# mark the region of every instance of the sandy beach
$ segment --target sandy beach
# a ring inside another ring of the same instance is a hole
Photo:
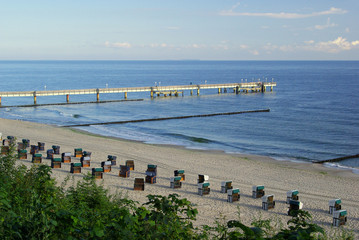
[[[186,149],[174,146],[154,145],[137,142],[85,134],[75,130],[36,123],[4,119],[0,119],[0,131],[4,137],[10,135],[16,137],[20,142],[22,138],[30,139],[31,143],[45,142],[45,150],[50,149],[53,144],[61,147],[60,152],[69,152],[73,155],[75,147],[92,152],[91,163],[91,168],[83,168],[83,174],[70,174],[70,163],[63,163],[62,169],[53,169],[53,175],[60,185],[67,176],[73,177],[74,181],[81,179],[93,167],[101,167],[101,162],[106,160],[108,155],[117,156],[117,165],[113,167],[111,173],[105,173],[103,180],[97,180],[113,193],[119,193],[141,203],[147,200],[146,195],[151,194],[167,195],[171,193],[176,193],[194,203],[199,212],[196,225],[213,224],[216,218],[224,217],[228,220],[237,218],[239,205],[241,221],[249,225],[253,219],[263,218],[280,219],[284,224],[291,218],[287,216],[286,191],[295,189],[299,190],[299,200],[304,203],[303,209],[309,212],[313,217],[313,221],[330,231],[332,223],[332,215],[328,213],[328,201],[340,197],[342,201],[342,209],[348,210],[348,222],[344,227],[353,231],[359,238],[359,175],[347,170],[343,170],[328,168],[318,164],[277,161],[267,157],[250,155],[232,155],[217,151],[206,151]],[[156,164],[158,168],[157,184],[146,184],[143,192],[133,191],[134,177],[145,177],[147,164]],[[261,200],[251,198],[253,185],[264,185],[266,194],[273,194],[276,202],[275,208],[268,211],[261,210]],[[220,192],[221,181],[232,180],[234,188],[239,188],[241,192],[240,202],[227,203],[227,194]],[[198,174],[208,175],[211,191],[209,195],[201,196],[197,195],[197,182]],[[184,169],[186,178],[181,188],[177,189],[170,188],[170,179],[176,169]],[[128,178],[119,178],[119,165],[124,164],[126,160],[135,160],[135,169]],[[27,166],[31,166],[31,155],[28,153],[28,160],[17,160]],[[43,159],[44,164],[51,165],[50,160]],[[71,162],[80,162],[78,158],[73,157]],[[46,151],[41,153],[46,157]]]

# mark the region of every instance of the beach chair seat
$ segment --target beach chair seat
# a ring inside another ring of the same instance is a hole
[[[10,151],[10,147],[5,145],[6,146],[1,146],[1,154],[4,155],[8,154]]]
[[[92,168],[92,176],[96,179],[103,179],[103,169],[102,167],[100,168]]]
[[[22,141],[25,146],[25,148],[31,147],[30,146],[30,140],[28,139],[22,139]]]
[[[46,159],[53,159],[54,151],[53,149],[48,149],[47,151],[47,155]]]
[[[298,214],[298,210],[301,210],[303,207],[303,203],[299,202],[301,201],[295,200],[290,200],[289,203],[288,215],[291,216],[296,217]]]
[[[198,175],[198,179],[197,183],[202,183],[210,181],[209,180],[209,176],[207,175]]]
[[[112,164],[111,161],[103,161],[102,163],[101,161],[101,166],[104,170],[104,172],[111,172],[111,168]]]
[[[31,145],[30,152],[30,154],[34,154],[39,152],[39,150],[38,145]]]
[[[181,180],[182,178],[181,176],[177,176],[175,177],[171,177],[170,180],[170,187],[174,189],[175,188],[181,188],[182,184]]]
[[[287,194],[286,203],[288,204],[290,200],[299,200],[298,193],[299,195],[299,191],[297,190],[291,190],[287,192]]]
[[[23,160],[26,159],[27,159],[27,150],[25,149],[21,149],[23,150],[19,150],[18,153],[18,158]]]
[[[255,198],[260,198],[264,196],[265,195],[264,186],[262,185],[256,185],[258,186],[253,186],[252,189],[252,197]]]
[[[227,202],[233,203],[231,202],[239,201],[240,199],[240,192],[239,188],[231,188],[233,189],[228,189],[227,192],[228,196],[227,198]]]
[[[125,165],[129,167],[131,171],[134,170],[135,170],[135,168],[134,161],[132,160],[126,160]]]
[[[60,158],[53,158],[51,161],[51,168],[61,168],[62,159]]]
[[[81,173],[82,163],[71,163],[70,173],[74,173],[73,174],[77,173]]]
[[[185,171],[183,170],[175,170],[174,172],[174,176],[180,176],[181,177],[181,181],[185,181]]]
[[[39,151],[44,151],[45,149],[45,143],[43,142],[38,142],[38,147]]]
[[[198,193],[200,196],[207,195],[210,193],[210,183],[208,182],[202,182],[204,183],[199,183],[198,186]]]
[[[148,174],[145,178],[145,182],[151,184],[155,184],[157,180],[157,177],[155,176],[148,176]]]
[[[126,178],[130,177],[130,168],[128,166],[124,165],[120,165],[120,169],[119,176],[125,178]]]
[[[18,142],[17,145],[18,145],[17,148],[18,150],[22,150],[26,149],[26,147],[24,143],[22,142]]]
[[[347,211],[345,210],[337,210],[339,211],[334,211],[333,214],[333,221],[332,225],[335,226],[339,227],[340,226],[345,225],[345,224],[347,221]]]
[[[60,154],[60,146],[56,145],[53,145],[52,148],[54,150],[54,154]]]
[[[117,165],[116,164],[117,157],[112,155],[108,155],[108,161],[111,161],[112,165],[113,166]]]
[[[81,158],[83,156],[83,152],[82,148],[75,148],[74,151],[74,157]]]
[[[82,166],[83,167],[90,167],[90,157],[81,157],[80,162],[81,160]]]
[[[42,154],[36,153],[38,154],[33,154],[32,157],[32,163],[42,163]]]
[[[330,200],[329,203],[329,214],[333,214],[334,210],[335,211],[341,210],[341,199],[332,199],[334,200]]]
[[[134,183],[134,190],[137,191],[144,191],[144,179],[142,178],[135,178]]]
[[[262,200],[262,208],[263,210],[267,210],[271,209],[275,207],[274,195],[266,195],[261,198]]]
[[[65,152],[61,154],[61,158],[63,163],[71,163],[71,153],[69,152]]]
[[[222,181],[221,184],[221,193],[227,193],[228,190],[233,188],[232,185],[232,180],[228,181]]]

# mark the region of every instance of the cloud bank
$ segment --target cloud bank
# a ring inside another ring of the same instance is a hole
[[[313,17],[327,15],[339,14],[343,14],[347,13],[347,11],[339,8],[332,7],[328,10],[325,11],[315,12],[305,14],[295,13],[290,13],[282,12],[278,13],[268,12],[261,13],[241,12],[237,12],[233,11],[240,5],[238,2],[237,4],[233,6],[230,10],[221,11],[218,15],[225,16],[239,16],[260,17],[276,18],[281,19],[297,19]]]

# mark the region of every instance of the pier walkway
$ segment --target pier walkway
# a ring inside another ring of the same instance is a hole
[[[183,94],[183,90],[189,90],[192,96],[194,89],[199,96],[201,89],[218,89],[218,93],[225,92],[229,89],[233,89],[234,93],[247,92],[265,92],[267,87],[272,91],[274,86],[276,86],[276,82],[248,82],[244,83],[236,83],[214,84],[185,85],[164,86],[140,87],[116,88],[108,88],[86,89],[58,90],[27,91],[22,91],[0,92],[0,107],[1,105],[1,98],[6,97],[33,97],[35,106],[37,103],[37,96],[57,96],[62,95],[66,96],[66,102],[69,103],[69,95],[95,94],[97,101],[100,101],[100,94],[117,93],[124,93],[124,98],[127,99],[127,94],[133,92],[149,92],[151,97],[164,95],[162,96],[173,95],[178,96],[178,94]]]

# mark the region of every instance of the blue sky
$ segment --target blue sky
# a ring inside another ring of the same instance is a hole
[[[330,0],[304,0],[300,1],[278,0],[242,0],[238,1],[226,0],[136,0],[132,1],[110,0],[53,0],[16,0],[10,1],[0,0],[0,60],[48,60],[73,60],[77,59],[92,60],[168,60],[194,59],[209,60],[359,60],[359,0],[334,1]]]

